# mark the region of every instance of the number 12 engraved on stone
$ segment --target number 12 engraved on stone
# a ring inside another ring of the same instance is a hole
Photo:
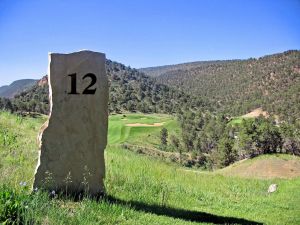
[[[96,90],[96,88],[93,88],[92,90],[92,86],[96,83],[97,79],[94,73],[89,73],[84,76],[83,76],[82,80],[83,80],[88,77],[91,78],[91,81],[89,85],[83,90],[82,94],[95,94]],[[67,94],[81,94],[77,92],[77,77],[76,79],[77,74],[75,73],[67,75],[71,77],[71,91]]]

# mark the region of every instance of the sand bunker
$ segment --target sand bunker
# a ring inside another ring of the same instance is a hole
[[[126,124],[126,126],[133,127],[158,127],[163,125],[165,123],[163,122],[161,123],[147,124],[140,123]]]

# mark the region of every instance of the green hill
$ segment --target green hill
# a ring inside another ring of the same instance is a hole
[[[45,116],[34,118],[17,116],[6,112],[0,112],[0,218],[2,223],[4,202],[6,208],[10,206],[12,211],[19,209],[23,219],[24,223],[55,224],[193,224],[299,224],[300,197],[300,178],[284,179],[248,179],[226,176],[209,172],[195,173],[184,170],[180,166],[128,151],[119,146],[120,141],[117,123],[125,117],[118,115],[113,115],[110,119],[109,135],[110,143],[105,151],[106,165],[106,175],[105,184],[108,197],[98,201],[87,198],[78,202],[61,198],[50,199],[47,194],[39,191],[31,196],[28,187],[32,186],[34,171],[38,156],[36,137],[42,123],[46,120]],[[126,115],[123,125],[129,123],[152,124],[158,122],[165,122],[164,126],[173,126],[171,117],[156,115],[145,116],[141,115]],[[125,140],[132,143],[142,141],[147,134],[156,134],[155,127],[143,127],[143,132],[134,132],[133,126]],[[275,183],[279,186],[277,192],[270,194],[266,193],[271,183]]]
[[[252,58],[245,60],[237,60],[217,61],[197,62],[159,67],[155,67],[140,69],[147,74],[155,78],[160,83],[172,86],[184,91],[196,97],[201,97],[204,101],[209,102],[215,111],[229,114],[232,116],[236,116],[247,113],[252,110],[260,107],[271,114],[278,115],[280,119],[293,122],[300,117],[300,52],[296,50],[257,58]]]
[[[9,85],[1,86],[0,89],[0,97],[12,98],[17,94],[18,94],[23,91],[33,86],[37,81],[38,80],[30,79],[21,79],[23,80],[19,80],[15,81]]]
[[[199,99],[192,98],[183,92],[176,89],[168,87],[167,85],[159,84],[153,79],[135,69],[123,65],[123,64],[107,60],[106,63],[106,72],[109,79],[109,111],[118,113],[125,112],[161,113],[166,113],[170,114],[175,113],[180,109],[185,107],[189,108],[193,108],[206,105]],[[48,85],[46,81],[40,86],[40,82],[29,89],[16,95],[14,99],[11,102],[11,106],[7,108],[13,111],[25,111],[38,112],[48,114],[49,109],[48,90]],[[4,107],[1,106],[1,98],[0,101],[0,109]],[[2,103],[3,106],[8,104]]]

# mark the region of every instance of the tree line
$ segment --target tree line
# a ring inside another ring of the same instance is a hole
[[[168,132],[164,127],[161,133],[161,145],[164,150],[190,154],[191,157],[182,162],[186,166],[193,166],[202,167],[207,169],[220,168],[227,166],[237,161],[247,158],[251,158],[261,154],[280,153],[286,153],[300,156],[300,121],[294,124],[283,122],[279,124],[272,117],[266,118],[261,116],[257,118],[244,118],[231,119],[222,114],[216,115],[209,112],[194,111],[188,110],[181,113],[177,117],[181,127],[181,134],[168,137]]]

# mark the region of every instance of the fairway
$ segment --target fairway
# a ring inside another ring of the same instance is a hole
[[[164,127],[168,129],[170,134],[174,133],[178,133],[180,131],[177,120],[171,116],[163,114],[119,114],[115,115],[110,115],[109,118],[108,141],[109,145],[127,143],[137,145],[141,145],[151,147],[158,147],[161,129]]]

